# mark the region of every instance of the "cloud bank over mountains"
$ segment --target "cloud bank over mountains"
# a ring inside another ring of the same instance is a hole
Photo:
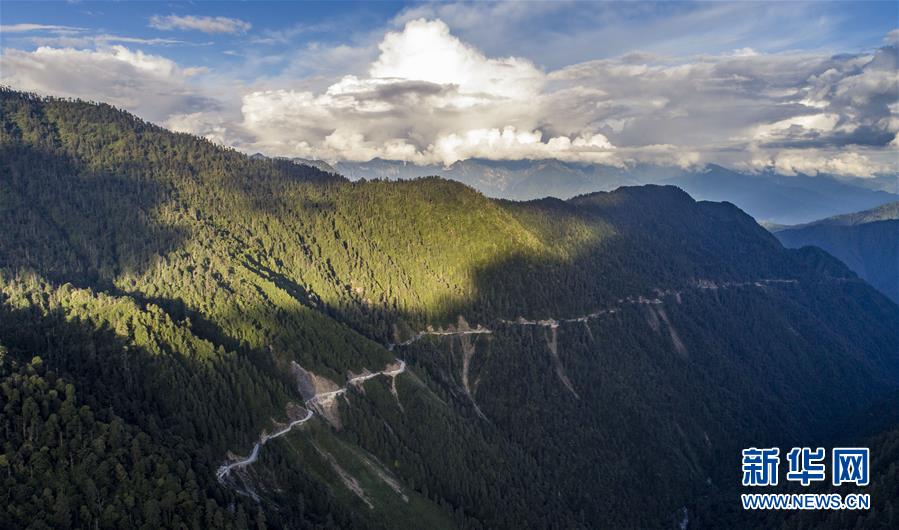
[[[314,83],[282,76],[252,78],[236,72],[184,67],[164,57],[118,45],[99,44],[91,48],[41,46],[32,51],[7,48],[2,52],[2,82],[19,89],[106,101],[177,130],[196,134],[250,152],[321,159],[363,161],[376,157],[425,164],[448,164],[472,157],[503,160],[551,158],[622,166],[642,162],[685,167],[713,162],[744,170],[774,169],[784,174],[821,172],[864,177],[895,171],[899,127],[897,31],[890,32],[880,48],[866,53],[837,55],[804,51],[766,54],[745,48],[728,54],[676,57],[636,51],[547,70],[525,57],[489,55],[457,37],[441,19],[413,18],[381,34],[374,50],[358,49],[357,57],[372,57],[363,68]],[[155,27],[219,33],[248,32],[250,23],[219,17],[153,17]]]

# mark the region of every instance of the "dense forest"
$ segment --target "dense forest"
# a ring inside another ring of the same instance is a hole
[[[899,202],[892,202],[873,209],[846,215],[832,217],[804,225],[779,227],[772,229],[778,239],[787,247],[795,248],[811,245],[821,248],[839,259],[865,280],[899,304]]]
[[[172,133],[107,105],[40,97],[5,89],[0,94],[0,397],[4,434],[0,457],[0,527],[107,528],[665,527],[677,525],[683,512],[708,526],[733,522],[738,500],[739,450],[750,445],[827,444],[843,433],[840,426],[899,388],[899,308],[829,255],[812,248],[789,250],[732,204],[697,202],[675,187],[634,187],[562,200],[516,202],[489,199],[464,185],[434,177],[407,181],[355,181],[286,160],[255,159],[189,135]],[[261,434],[284,428],[305,406],[316,409],[312,419],[264,445],[257,461],[218,481],[218,466],[248,455]],[[366,379],[317,409],[307,402],[313,395],[342,388],[356,375],[383,370],[399,358],[408,364],[403,374]],[[895,489],[895,434],[883,436],[884,471],[878,491]],[[889,521],[894,507],[881,505],[874,520]],[[761,516],[743,525],[771,527]]]

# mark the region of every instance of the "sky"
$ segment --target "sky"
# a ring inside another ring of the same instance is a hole
[[[0,6],[0,83],[16,89],[110,103],[170,129],[192,133],[249,153],[359,162],[377,157],[423,164],[445,164],[474,157],[504,160],[556,158],[560,160],[626,166],[644,163],[688,167],[716,163],[741,170],[868,177],[899,172],[899,75],[897,69],[899,6],[896,2],[699,2],[495,2],[491,3],[293,2],[3,2]]]

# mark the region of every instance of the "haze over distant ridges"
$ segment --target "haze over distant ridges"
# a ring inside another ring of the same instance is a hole
[[[779,227],[773,230],[778,239],[786,246],[794,248],[809,245],[820,247],[847,264],[856,273],[899,304],[899,202],[893,202],[869,210],[832,217],[797,226]]]
[[[499,161],[473,159],[457,162],[449,166],[435,165],[421,166],[399,162],[377,159],[367,162],[339,162],[333,168],[350,179],[368,178],[407,179],[430,175],[438,175],[462,182],[490,196],[520,200],[529,200],[548,196],[566,198],[585,193],[612,190],[620,186],[650,183],[665,183],[677,185],[699,199],[733,202],[760,221],[781,224],[794,224],[873,207],[899,199],[887,179],[882,184],[883,188],[870,187],[858,179],[848,179],[827,175],[811,176],[807,175],[783,176],[773,172],[743,173],[715,165],[695,170],[687,170],[675,167],[644,164],[625,168],[595,164],[565,162],[553,159],[541,160]]]

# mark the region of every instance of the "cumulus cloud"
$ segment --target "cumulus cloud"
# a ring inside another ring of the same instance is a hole
[[[890,75],[876,67],[876,58],[881,52],[873,56],[836,57],[802,54],[703,57],[693,61],[670,64],[626,64],[616,59],[579,64],[553,72],[551,77],[565,87],[591,86],[607,95],[592,108],[586,108],[574,97],[558,100],[558,113],[584,124],[604,121],[617,130],[611,139],[632,146],[644,142],[704,146],[707,150],[756,144],[771,146],[803,142],[807,148],[831,145],[871,144],[870,129],[888,133],[892,125],[881,120],[890,113],[886,101],[893,99],[896,88],[895,69]],[[890,139],[880,139],[881,146]]]
[[[518,131],[513,125],[500,129],[473,129],[460,134],[452,133],[438,138],[433,150],[445,163],[475,157],[482,157],[489,152],[492,158],[503,159],[555,158],[572,161],[614,162],[612,155],[615,148],[602,133],[571,138],[564,136],[551,137],[544,143],[542,134],[539,130],[529,131]]]
[[[211,34],[234,34],[247,32],[253,26],[248,22],[236,18],[222,17],[198,16],[185,16],[171,15],[165,16],[155,15],[150,18],[149,26],[153,28],[161,30],[193,30]]]
[[[438,20],[415,19],[407,22],[401,31],[388,32],[378,47],[380,52],[369,68],[367,76],[345,76],[318,94],[306,91],[276,90],[254,92],[243,97],[244,128],[257,134],[259,149],[295,155],[331,159],[367,160],[375,156],[421,163],[449,163],[474,156],[503,159],[556,157],[566,159],[605,160],[614,148],[605,136],[595,131],[583,130],[571,135],[547,135],[539,128],[541,116],[534,113],[534,106],[543,96],[547,75],[528,60],[516,57],[490,58],[451,34],[447,25]]]
[[[40,47],[31,52],[7,48],[0,57],[4,83],[19,89],[58,96],[97,99],[128,109],[147,119],[161,122],[174,112],[208,105],[208,100],[196,94],[186,82],[192,77],[202,73],[202,69],[183,68],[167,58],[132,50],[120,45],[116,45],[97,50],[84,50],[69,48]]]
[[[866,177],[871,177],[880,172],[895,171],[895,167],[873,161],[863,154],[855,152],[841,153],[830,153],[812,149],[782,151],[777,153],[770,160],[765,162],[764,167],[771,167],[779,173],[786,175],[806,174],[815,175],[819,173],[847,176]]]
[[[253,92],[243,98],[244,129],[254,135],[258,149],[282,154],[331,159],[367,160],[375,156],[421,163],[449,163],[471,157],[498,159],[550,158],[621,165],[639,162],[687,165],[721,161],[759,169],[760,164],[785,172],[817,172],[866,175],[889,168],[875,156],[831,154],[832,148],[854,146],[884,150],[898,132],[894,103],[896,90],[895,47],[886,46],[872,54],[834,57],[817,54],[768,55],[749,51],[676,60],[645,53],[630,53],[622,57],[590,61],[547,72],[525,59],[513,57],[491,58],[451,34],[447,25],[438,20],[413,19],[385,35],[366,76],[345,76],[320,92],[277,90]],[[810,153],[804,164],[800,155]]]
[[[376,156],[424,163],[441,162],[448,164],[463,157],[483,154],[485,149],[493,149],[496,157],[545,156],[547,142],[532,140],[537,122],[527,108],[541,94],[546,75],[526,59],[514,58],[489,58],[452,35],[446,25],[440,21],[412,20],[400,31],[387,33],[379,46],[379,55],[370,66],[366,76],[346,75],[319,93],[284,89],[252,92],[243,98],[244,128],[257,134],[259,149],[297,155],[333,159],[366,160]]]
[[[418,80],[443,85],[457,86],[460,94],[502,98],[522,98],[534,96],[543,84],[543,75],[533,64],[526,60],[514,57],[491,59],[450,34],[449,27],[440,20],[430,21],[419,19],[408,22],[402,32],[389,32],[379,46],[381,54],[371,67],[369,73],[372,78]]]
[[[193,133],[252,152],[323,159],[364,161],[377,157],[423,164],[450,163],[467,158],[512,159],[549,158],[623,166],[638,163],[692,166],[715,162],[742,169],[866,176],[897,171],[895,152],[899,122],[896,36],[890,35],[880,49],[845,56],[806,52],[772,54],[742,49],[716,55],[673,57],[632,51],[622,56],[588,61],[548,70],[523,57],[489,55],[457,37],[440,19],[409,18],[403,25],[383,34],[369,50],[353,49],[351,74],[305,78],[285,73],[245,85],[224,73],[210,73],[182,67],[165,58],[103,43],[92,50],[42,47],[32,52],[3,50],[3,82],[23,89],[109,101],[177,130]],[[207,96],[226,93],[230,99]]]

